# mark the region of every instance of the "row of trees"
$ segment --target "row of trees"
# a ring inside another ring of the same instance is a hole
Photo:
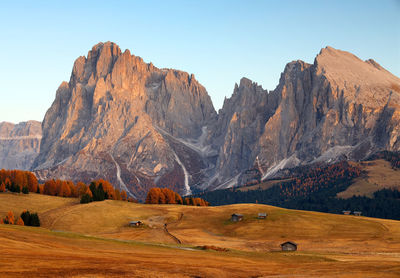
[[[4,192],[8,190],[12,192],[22,192],[26,194],[30,192],[53,196],[81,198],[85,195],[84,200],[88,200],[85,202],[98,201],[106,199],[129,201],[136,201],[127,197],[127,192],[123,190],[121,191],[113,187],[111,183],[102,179],[92,181],[89,186],[82,182],[75,183],[69,180],[48,180],[43,184],[39,184],[37,179],[33,172],[17,170],[8,170],[0,169],[0,192]]]
[[[112,186],[112,184],[107,181],[100,179],[101,180],[92,181],[89,187],[85,190],[81,196],[80,203],[88,203],[94,201],[102,201],[108,199],[134,202],[137,201],[130,197],[128,198],[126,191],[120,191]]]
[[[342,161],[334,164],[323,167],[318,167],[306,169],[291,181],[280,185],[280,190],[284,197],[289,198],[304,197],[322,190],[332,190],[336,191],[347,185],[355,178],[360,176],[361,172],[360,168],[352,166],[346,161]]]
[[[39,227],[40,225],[40,221],[37,213],[29,213],[31,212],[24,210],[21,214],[16,220],[13,211],[9,211],[7,215],[4,219],[0,219],[0,224],[6,224],[26,226],[34,226]]]
[[[329,166],[316,168],[306,168],[296,169],[299,176],[290,181],[281,182],[265,190],[260,189],[254,190],[243,191],[232,189],[220,190],[202,193],[196,196],[204,198],[216,205],[222,205],[240,203],[260,203],[289,208],[296,209],[317,211],[341,214],[343,210],[360,211],[366,216],[400,220],[400,191],[393,189],[383,189],[375,192],[373,198],[357,196],[347,199],[336,198],[337,193],[342,192],[352,184],[354,178],[362,174],[358,169],[346,163],[341,162]]]
[[[206,201],[203,199],[199,198],[189,197],[182,199],[182,198],[179,194],[168,188],[162,188],[154,187],[156,188],[151,188],[148,193],[145,202],[147,204],[179,204],[183,205],[204,206],[209,206],[210,204]]]
[[[9,211],[7,215],[4,219],[0,219],[0,224],[6,224],[15,225],[19,225],[24,226],[24,222],[20,216],[18,219],[15,219],[15,217],[12,211]]]
[[[6,188],[13,192],[23,192],[21,191],[37,192],[39,184],[37,179],[33,173],[28,171],[14,170],[10,170],[0,169],[0,192],[4,192]]]

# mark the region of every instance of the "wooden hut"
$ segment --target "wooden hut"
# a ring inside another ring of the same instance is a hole
[[[350,215],[351,211],[347,211],[345,210],[341,212],[345,215]]]
[[[296,251],[297,249],[297,244],[293,242],[289,241],[285,242],[280,245],[282,249],[282,251]]]
[[[234,222],[242,221],[243,220],[243,216],[244,215],[235,213],[231,215],[231,221]]]
[[[142,222],[140,221],[130,221],[129,224],[130,227],[137,227],[142,225]]]
[[[362,212],[360,211],[355,211],[352,213],[356,216],[361,216]]]
[[[262,213],[258,213],[258,219],[266,219],[267,215],[268,214],[264,212]]]

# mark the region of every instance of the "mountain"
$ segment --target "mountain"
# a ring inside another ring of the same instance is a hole
[[[287,64],[275,90],[268,91],[249,79],[243,78],[235,85],[233,95],[224,101],[223,107],[216,113],[207,91],[195,78],[193,74],[171,69],[160,69],[131,54],[128,49],[123,54],[116,44],[109,42],[96,44],[86,57],[80,57],[75,61],[69,83],[63,82],[57,91],[55,100],[47,112],[42,124],[43,134],[40,152],[32,166],[39,179],[60,178],[88,181],[94,178],[105,178],[134,197],[142,199],[151,186],[167,186],[184,194],[189,194],[194,190],[208,190],[237,186],[255,178],[266,179],[273,177],[280,169],[318,162],[332,163],[344,159],[362,159],[379,150],[400,150],[400,80],[373,60],[363,61],[352,54],[329,47],[322,49],[312,64],[296,61]]]
[[[199,172],[204,166],[200,154],[181,142],[194,140],[201,136],[203,127],[217,116],[210,98],[205,89],[191,74],[171,69],[159,69],[126,51],[123,54],[116,44],[108,42],[95,45],[86,57],[80,57],[75,61],[69,83],[63,82],[58,89],[55,100],[43,119],[43,136],[40,153],[34,163],[33,168],[41,179],[54,177],[88,181],[94,178],[106,178],[129,194],[138,198],[143,198],[149,188],[155,185],[168,186],[185,193],[192,192],[189,185],[202,178],[201,174],[188,176],[195,172]]]
[[[268,93],[263,93],[261,88],[255,89],[257,85],[246,80],[240,87],[253,88],[253,92],[249,89],[240,95],[242,106],[236,102],[238,96],[236,87],[232,98],[225,101],[224,106],[219,114],[220,125],[217,125],[217,130],[229,125],[220,149],[216,172],[221,174],[219,183],[231,179],[232,183],[223,185],[227,187],[233,184],[241,184],[240,175],[234,176],[252,167],[260,173],[263,179],[270,178],[280,169],[316,162],[333,162],[343,159],[360,160],[379,150],[400,150],[400,79],[388,72],[373,60],[363,61],[350,53],[326,47],[317,56],[313,64],[308,64],[302,61],[295,61],[287,64],[276,89]],[[242,165],[233,165],[230,160],[246,162]],[[256,97],[257,93],[264,96]]]
[[[7,122],[0,122],[0,169],[4,168],[7,169],[16,169],[27,170],[31,168],[34,160],[38,154],[40,149],[41,131],[41,123],[36,121],[30,121],[26,122],[21,122],[18,124],[14,124]]]

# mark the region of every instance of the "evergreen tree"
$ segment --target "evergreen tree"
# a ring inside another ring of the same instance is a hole
[[[29,194],[29,192],[28,187],[24,186],[22,189],[22,193],[25,194]]]
[[[80,200],[80,203],[83,204],[89,203],[92,202],[92,198],[89,194],[85,193],[86,194],[83,194]]]

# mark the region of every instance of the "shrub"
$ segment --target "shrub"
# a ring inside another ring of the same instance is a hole
[[[81,198],[80,203],[83,204],[89,203],[93,201],[91,196],[89,194],[85,193],[86,194],[83,194]]]

